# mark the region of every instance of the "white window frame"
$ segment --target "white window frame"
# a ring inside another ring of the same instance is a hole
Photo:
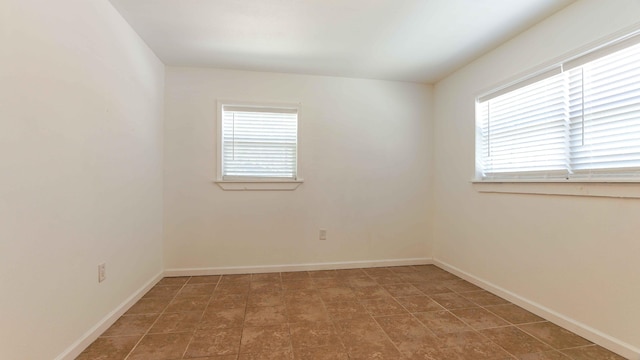
[[[558,195],[593,196],[624,198],[640,198],[640,190],[637,185],[640,181],[639,177],[629,178],[558,179],[530,178],[526,179],[508,178],[482,178],[482,136],[479,115],[476,108],[476,117],[475,175],[471,181],[480,192],[501,193],[516,193]],[[509,80],[494,86],[489,90],[481,92],[476,98],[476,107],[482,99],[504,93],[532,83],[557,71],[557,68],[563,64],[572,63],[586,62],[598,57],[598,54],[614,51],[640,42],[640,30],[636,26],[632,29],[625,29],[597,42],[588,45]]]
[[[297,189],[304,181],[302,177],[302,168],[300,164],[301,154],[301,103],[261,102],[247,101],[227,100],[221,99],[217,101],[217,131],[216,135],[217,151],[216,161],[217,167],[215,183],[224,190],[242,191],[245,190],[272,190],[289,191]],[[297,130],[296,171],[296,179],[286,179],[262,178],[248,177],[245,179],[241,177],[237,177],[233,179],[227,180],[223,178],[223,141],[222,137],[223,115],[223,106],[255,107],[260,108],[289,109],[293,109],[297,110]]]

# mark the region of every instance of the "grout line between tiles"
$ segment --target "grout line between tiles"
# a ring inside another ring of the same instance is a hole
[[[165,307],[158,315],[154,321],[140,338],[125,357],[124,360],[128,360],[129,358],[140,344],[145,337],[162,316],[165,312],[168,307],[168,306],[176,297],[188,282],[189,278],[180,288],[169,301],[169,303]],[[157,284],[153,287],[160,286],[166,286],[164,285],[159,285]]]
[[[213,298],[213,295],[215,291],[220,283],[222,276],[219,276],[216,282],[213,290],[210,295],[208,300],[200,317],[198,324],[201,322],[204,317],[204,315],[210,303]],[[196,328],[193,330],[192,335],[188,342],[186,347],[185,348],[181,357],[183,359],[184,359],[189,348],[193,340],[198,329],[196,324]],[[194,277],[189,277],[189,279],[185,284],[185,285],[189,283],[189,281]]]

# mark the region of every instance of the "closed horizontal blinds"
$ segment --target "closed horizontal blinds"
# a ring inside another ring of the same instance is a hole
[[[576,90],[572,92],[572,103],[583,103],[582,118],[576,116],[572,117],[570,142],[571,152],[571,167],[574,177],[592,178],[602,176],[606,173],[613,177],[638,176],[640,172],[640,44],[590,62],[577,69],[571,70],[575,77],[582,77],[582,93]]]
[[[233,106],[223,106],[222,113],[222,172],[223,180],[246,179],[281,179],[296,180],[297,156],[298,115],[296,109],[285,109],[257,108]]]
[[[559,74],[494,98],[481,105],[481,114],[483,125],[483,150],[484,154],[483,169],[484,177],[511,177],[520,178],[524,176],[537,177],[545,177],[550,174],[563,172],[566,168],[566,134],[568,129],[566,121],[566,98],[565,84],[567,80],[565,74]]]
[[[553,179],[557,178],[580,179],[640,179],[640,43],[621,48],[616,44],[615,51],[608,52],[598,49],[599,57],[587,54],[588,61],[573,59],[567,69],[559,74],[546,77],[535,82],[525,81],[522,86],[506,93],[498,92],[480,98],[477,109],[480,132],[479,162],[483,179]]]

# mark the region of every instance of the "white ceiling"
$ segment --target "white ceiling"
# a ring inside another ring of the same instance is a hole
[[[357,77],[433,83],[553,13],[570,4],[574,0],[110,0],[165,64],[179,66],[199,66],[234,69]]]

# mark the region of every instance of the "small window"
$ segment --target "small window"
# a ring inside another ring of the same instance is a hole
[[[480,180],[515,181],[519,180],[534,181],[554,180],[565,181],[640,181],[640,43],[640,35],[630,36],[554,66],[541,73],[478,98],[476,110],[477,124],[476,171]]]
[[[299,109],[298,105],[283,106],[257,105],[230,103],[220,103],[218,182],[241,182],[246,184],[234,190],[265,189],[271,189],[263,186],[256,188],[247,188],[247,183],[275,183],[300,182],[298,167],[298,121]]]

